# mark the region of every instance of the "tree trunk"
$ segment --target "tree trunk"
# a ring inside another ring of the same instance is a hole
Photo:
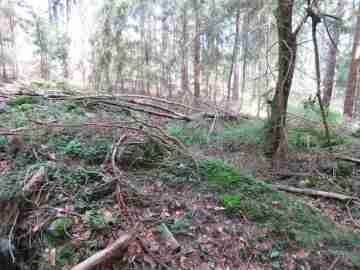
[[[245,14],[244,22],[243,24],[242,31],[242,35],[241,35],[243,40],[242,43],[242,55],[243,59],[242,64],[242,69],[241,88],[241,93],[240,108],[244,107],[243,106],[245,96],[246,80],[247,63],[248,55],[248,39],[249,35],[248,34],[249,30],[250,18],[249,14]]]
[[[195,101],[197,101],[200,97],[200,51],[201,47],[200,40],[200,8],[198,0],[193,0],[194,5],[195,19],[195,35],[193,43],[193,71],[194,89],[194,93]]]
[[[228,91],[227,100],[230,100],[231,96],[231,94],[232,78],[235,64],[237,60],[238,51],[239,35],[239,31],[240,13],[240,8],[238,8],[236,14],[236,18],[235,25],[236,23],[235,29],[236,27],[235,33],[235,37],[233,49],[231,65],[228,80],[228,86],[227,84]]]
[[[338,47],[339,41],[340,43],[341,24],[336,24],[338,25],[334,25],[332,39],[328,41],[328,51],[326,67],[323,83],[324,87],[323,99],[323,103],[325,107],[329,107],[332,96],[334,84],[337,58]],[[338,0],[336,11],[336,17],[342,18],[344,14],[345,8],[344,10],[345,4],[343,0]]]
[[[239,100],[239,93],[240,89],[239,80],[239,64],[237,63],[235,63],[234,70],[234,74],[233,91],[232,100],[236,101]]]
[[[0,49],[1,61],[2,75],[1,75],[3,80],[7,80],[6,64],[5,57],[4,41],[2,33],[0,33]]]
[[[181,21],[182,19],[182,46],[181,51],[182,55],[181,60],[181,89],[184,93],[189,91],[189,84],[188,63],[188,44],[187,46],[188,40],[188,26],[187,21],[188,23],[187,12],[187,7],[185,2],[182,12]]]
[[[355,30],[355,34],[353,42],[352,56],[351,63],[349,69],[345,98],[344,105],[344,115],[350,118],[352,118],[353,114],[354,100],[354,96],[356,91],[356,87],[358,78],[358,72],[360,61],[360,52],[359,54],[360,46],[360,14],[358,11],[357,13],[357,20]],[[360,10],[360,4],[359,6],[359,12]]]
[[[169,71],[167,66],[168,52],[168,34],[169,30],[168,19],[168,5],[167,0],[162,1],[162,19],[161,17],[162,25],[162,31],[161,29],[162,39],[161,46],[162,50],[161,55],[162,53],[161,66],[161,92],[165,93],[166,89],[170,88],[168,79],[169,77]]]
[[[278,0],[278,7],[276,19],[277,19],[277,25],[279,42],[278,67],[279,65],[278,77],[274,97],[272,101],[271,108],[270,125],[267,138],[267,153],[276,159],[280,159],[284,158],[287,152],[287,135],[285,127],[286,125],[286,115],[288,100],[292,83],[295,65],[297,45],[296,42],[296,35],[292,31],[293,0]]]

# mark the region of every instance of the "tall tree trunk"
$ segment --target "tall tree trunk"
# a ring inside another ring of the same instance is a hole
[[[249,14],[245,14],[244,21],[242,29],[242,56],[242,69],[241,88],[241,93],[240,108],[244,107],[243,106],[245,96],[246,80],[247,67],[248,53],[248,39],[249,35],[248,34],[249,30],[250,18]]]
[[[287,140],[287,135],[285,127],[286,125],[286,115],[288,100],[292,83],[295,65],[297,48],[296,39],[296,34],[292,32],[293,4],[293,0],[278,0],[277,17],[276,15],[279,43],[278,66],[279,69],[277,82],[274,97],[272,101],[271,108],[270,125],[267,138],[267,153],[276,159],[282,159],[286,154],[288,149]]]
[[[181,63],[181,89],[184,93],[189,91],[189,84],[188,63],[188,26],[187,21],[188,23],[187,12],[187,8],[186,1],[182,10],[182,14],[181,18],[182,24],[182,34]]]
[[[232,100],[236,100],[235,101],[239,100],[239,93],[240,89],[239,80],[239,64],[237,63],[235,63],[234,70],[234,74],[233,89]]]
[[[336,65],[337,59],[338,45],[340,41],[341,25],[337,23],[333,28],[332,40],[328,40],[328,50],[327,54],[326,67],[323,83],[324,86],[323,101],[325,107],[329,107],[332,96],[334,84],[335,76]],[[340,18],[343,17],[345,9],[344,10],[345,4],[343,0],[338,0],[336,11],[336,16]]]
[[[145,34],[146,34],[145,27],[146,22],[146,18],[145,9],[141,10],[140,21],[140,37],[141,43],[140,48],[141,46],[142,57],[140,66],[138,72],[138,77],[140,81],[139,84],[141,86],[137,87],[141,89],[138,91],[142,94],[146,94],[145,86],[145,82],[147,78],[146,70],[145,68],[148,64],[149,57],[148,52],[148,47]]]
[[[164,92],[164,90],[167,89],[171,92],[169,85],[169,74],[167,62],[168,56],[168,39],[169,39],[168,35],[169,31],[168,18],[168,4],[167,0],[163,0],[162,5],[162,16],[161,20],[162,22],[162,28],[161,32],[162,38],[161,46],[162,50],[161,69],[161,92],[165,93]]]
[[[345,98],[344,105],[344,113],[346,117],[352,118],[353,114],[354,100],[354,96],[356,91],[356,87],[358,79],[359,66],[360,62],[360,8],[359,4],[359,12],[357,12],[357,20],[355,30],[355,34],[353,42],[352,56],[351,63],[349,69]]]
[[[193,0],[194,4],[195,20],[195,35],[193,43],[193,71],[194,89],[194,93],[195,101],[199,99],[200,97],[200,51],[201,47],[200,36],[200,9],[199,0]]]
[[[5,53],[4,42],[3,35],[0,31],[0,49],[1,61],[2,75],[1,75],[3,80],[7,80],[6,64],[5,57]]]
[[[228,86],[227,84],[228,92],[227,98],[229,101],[231,97],[232,75],[233,77],[234,67],[237,60],[238,50],[239,36],[239,32],[240,12],[240,8],[238,8],[236,14],[235,26],[236,30],[235,31],[235,37],[233,49],[232,58],[229,75],[228,80]]]

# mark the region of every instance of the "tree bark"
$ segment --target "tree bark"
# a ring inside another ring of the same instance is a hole
[[[168,39],[169,39],[168,35],[169,31],[168,18],[168,4],[167,0],[162,1],[162,19],[161,17],[162,25],[162,41],[161,43],[162,51],[161,70],[161,90],[160,90],[163,94],[165,89],[169,89],[169,95],[170,97],[171,89],[170,91],[171,86],[169,84],[168,67],[167,63],[168,55]]]
[[[240,89],[239,80],[239,64],[237,63],[235,63],[234,72],[234,78],[232,96],[232,100],[236,101],[239,100],[239,93]]]
[[[238,52],[239,34],[240,11],[240,10],[238,7],[236,14],[235,29],[236,27],[235,33],[235,37],[233,49],[232,58],[228,80],[228,86],[227,84],[228,91],[227,100],[230,100],[231,96],[231,92],[232,80],[234,69],[237,59]]]
[[[288,149],[286,128],[285,130],[286,122],[286,115],[288,100],[292,83],[295,65],[297,48],[296,39],[296,33],[293,33],[292,29],[293,17],[293,0],[278,0],[277,16],[276,17],[279,42],[278,67],[279,65],[278,77],[274,97],[272,101],[271,108],[270,125],[267,138],[267,153],[276,159],[281,159],[285,157]]]
[[[358,75],[360,60],[360,6],[359,4],[359,12],[357,12],[357,20],[355,30],[355,34],[353,42],[352,56],[351,63],[349,69],[345,98],[344,105],[344,115],[352,119],[353,114],[354,100],[354,96],[356,91],[356,87],[358,79]]]
[[[2,60],[1,58],[2,62],[1,65],[2,71],[2,75],[1,75],[3,80],[7,80],[6,63],[5,59],[5,55],[4,42],[3,35],[0,31],[0,53]]]
[[[195,101],[197,101],[200,97],[200,51],[201,47],[200,36],[200,8],[199,1],[197,0],[193,0],[194,5],[195,19],[195,34],[193,46],[193,71],[194,89],[194,93]]]
[[[333,92],[335,78],[335,74],[337,59],[338,46],[340,41],[341,25],[337,23],[333,28],[332,39],[328,41],[328,47],[326,68],[323,83],[324,89],[323,98],[323,102],[325,107],[329,107]],[[336,11],[336,17],[341,18],[343,17],[345,9],[344,10],[345,5],[344,1],[338,0]]]
[[[241,87],[241,91],[240,108],[244,107],[243,106],[245,94],[246,85],[246,81],[247,77],[246,76],[247,70],[248,50],[248,39],[249,35],[248,34],[249,30],[250,18],[249,14],[245,14],[244,21],[242,28],[242,35],[241,35],[243,40],[242,43],[242,59],[243,57],[242,66],[242,70]]]
[[[188,23],[187,12],[187,8],[186,1],[182,10],[181,21],[182,19],[182,46],[181,51],[182,55],[181,60],[181,89],[184,93],[189,91],[189,84],[188,63],[188,49],[187,45],[188,41],[188,26],[187,21]]]

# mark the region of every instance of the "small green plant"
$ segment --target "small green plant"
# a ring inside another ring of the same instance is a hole
[[[95,210],[90,210],[86,211],[84,216],[83,218],[84,222],[94,230],[101,230],[107,228],[109,224],[108,223],[105,219],[104,216],[99,213]]]
[[[49,143],[55,151],[63,155],[70,156],[68,157],[81,159],[88,162],[89,164],[93,164],[103,161],[111,146],[112,142],[110,138],[106,138],[96,137],[90,139],[88,138],[73,137],[71,134],[59,134],[51,138]],[[83,142],[86,138],[88,142]]]
[[[245,176],[240,174],[238,170],[226,162],[220,159],[209,159],[205,160],[201,160],[199,163],[199,171],[200,177],[204,180],[208,181],[211,185],[226,188],[230,188],[234,186],[240,185],[244,182],[249,181],[249,178]]]
[[[59,248],[57,253],[56,260],[57,265],[64,266],[65,266],[68,261],[72,261],[71,260],[73,257],[75,252],[74,248],[70,245],[65,245],[60,248]]]
[[[49,235],[53,240],[60,239],[65,239],[66,237],[66,231],[68,230],[72,223],[71,219],[63,217],[61,217],[56,219],[48,226],[47,231]]]
[[[8,103],[9,106],[14,107],[23,105],[27,104],[28,105],[32,104],[37,103],[36,99],[34,97],[30,96],[17,96],[19,97],[15,97],[9,100]]]
[[[84,149],[84,147],[82,143],[76,139],[75,139],[71,141],[66,145],[65,146],[63,150],[63,153],[70,156],[75,157],[80,157]]]

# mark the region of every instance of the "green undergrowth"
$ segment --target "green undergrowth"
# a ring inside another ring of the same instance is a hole
[[[91,135],[87,134],[83,134],[81,137],[81,133],[76,135],[69,133],[71,134],[53,134],[49,139],[48,144],[49,150],[53,151],[64,158],[79,159],[86,162],[90,164],[97,164],[103,162],[110,149],[114,139],[110,136],[100,136],[95,133]]]
[[[169,134],[176,137],[186,145],[195,145],[193,144],[205,145],[212,143],[218,145],[223,145],[229,148],[236,147],[241,144],[261,144],[264,140],[264,130],[265,122],[261,120],[242,120],[240,121],[231,121],[223,123],[220,129],[215,128],[214,130],[210,132],[209,128],[203,127],[194,127],[190,125],[183,124],[179,124],[175,122],[170,123],[167,127]]]
[[[192,145],[196,144],[203,145],[207,143],[209,139],[209,130],[203,127],[196,127],[196,128],[188,126],[185,124],[176,122],[172,122],[167,125],[167,129],[168,133],[172,136],[174,136],[180,140],[180,141],[186,145]]]
[[[240,150],[242,145],[256,145],[260,146],[265,144],[267,124],[264,120],[245,120],[223,123],[223,127],[219,130],[215,129],[214,131],[210,132],[208,128],[202,127],[193,128],[191,125],[172,123],[168,125],[168,131],[171,135],[176,137],[186,145],[199,145],[205,147],[211,145],[211,147],[222,147],[227,151],[236,151]],[[329,146],[324,129],[319,127],[304,126],[294,127],[290,125],[288,129],[288,141],[290,149],[299,150],[304,150],[312,148],[321,148]],[[339,135],[331,130],[330,135],[331,146],[346,144],[351,143],[350,137]],[[338,119],[334,116],[331,121],[338,121]]]
[[[302,150],[312,148],[320,148],[340,145],[352,143],[350,137],[337,134],[333,131],[330,131],[330,146],[327,139],[324,129],[317,128],[301,127],[292,127],[288,129],[288,142],[291,149],[298,150]]]
[[[330,248],[351,256],[355,249],[360,247],[360,237],[354,233],[346,232],[340,229],[327,217],[322,214],[316,209],[309,207],[301,200],[295,197],[276,190],[270,185],[264,182],[257,180],[251,176],[243,175],[235,168],[231,165],[221,160],[214,159],[200,161],[199,170],[202,179],[208,183],[210,187],[217,195],[229,215],[241,215],[254,222],[260,226],[264,227],[276,235],[283,236],[291,242],[303,247],[316,248],[321,243],[327,244]]]
[[[5,201],[10,200],[17,197],[21,191],[24,184],[24,180],[28,172],[31,167],[36,166],[37,162],[33,155],[30,153],[21,153],[4,172],[3,171],[0,177],[0,201]]]
[[[311,121],[322,123],[323,121],[321,114],[320,107],[316,104],[314,105],[305,107],[303,106],[293,106],[289,105],[288,108],[288,112],[295,114],[299,116],[303,117],[308,120]],[[327,110],[329,111],[326,111],[327,118],[326,118],[329,125],[334,125],[339,123],[343,121],[341,113],[337,111],[331,110]]]

